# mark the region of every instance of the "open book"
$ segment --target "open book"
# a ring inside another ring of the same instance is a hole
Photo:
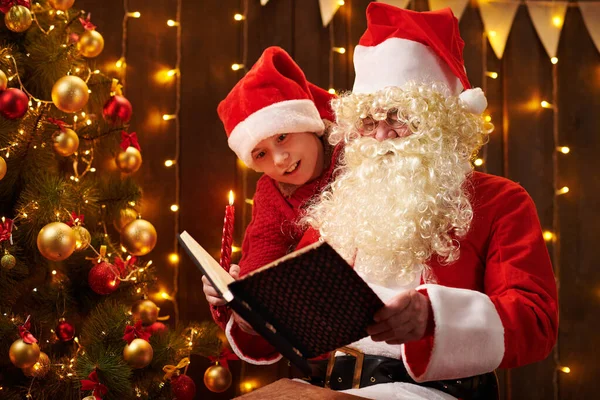
[[[367,336],[366,328],[373,322],[373,315],[384,304],[352,267],[326,243],[317,243],[289,254],[235,281],[186,231],[179,235],[179,241],[201,271],[230,306],[285,357],[292,362],[306,374],[311,375],[307,360],[334,350]]]

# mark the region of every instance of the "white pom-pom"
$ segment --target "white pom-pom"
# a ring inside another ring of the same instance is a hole
[[[479,115],[484,112],[487,107],[487,100],[483,92],[480,88],[475,88],[466,90],[459,95],[460,100],[462,101],[466,108],[468,112]]]

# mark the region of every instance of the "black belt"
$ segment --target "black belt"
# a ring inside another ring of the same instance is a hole
[[[499,398],[497,378],[494,372],[472,377],[453,380],[434,381],[418,383],[413,380],[408,373],[402,360],[378,356],[364,355],[360,384],[360,388],[383,383],[403,382],[436,389],[463,400],[493,400]],[[334,390],[344,390],[351,389],[355,370],[355,356],[337,356],[333,367],[329,387]],[[311,379],[303,378],[313,384],[321,387],[325,386],[326,371],[328,363],[327,359],[319,361],[309,361],[312,371]]]

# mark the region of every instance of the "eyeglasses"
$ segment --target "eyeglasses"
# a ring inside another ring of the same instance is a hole
[[[370,115],[365,118],[360,119],[357,123],[357,129],[363,133],[368,134],[372,133],[376,130],[378,126],[381,121],[375,119]],[[398,109],[394,108],[389,110],[385,119],[386,124],[395,129],[406,125],[406,122],[399,118]]]

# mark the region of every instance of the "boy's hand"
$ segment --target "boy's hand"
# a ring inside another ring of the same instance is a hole
[[[204,293],[208,303],[213,306],[222,306],[226,304],[226,302],[218,293],[211,284],[209,280],[204,276],[202,276],[203,288]],[[239,279],[240,268],[238,265],[232,264],[229,272],[232,277],[237,280]]]

